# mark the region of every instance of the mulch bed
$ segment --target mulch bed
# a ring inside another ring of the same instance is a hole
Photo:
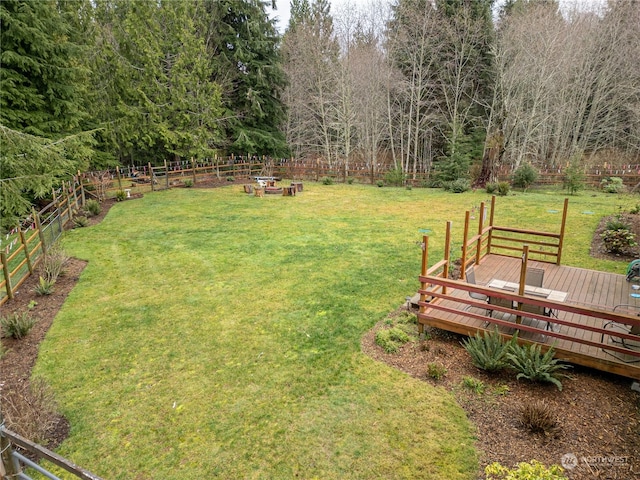
[[[630,389],[631,380],[578,367],[571,369],[571,379],[564,379],[561,393],[555,386],[518,381],[512,373],[490,375],[474,367],[460,343],[462,337],[433,328],[426,329],[429,339],[407,343],[397,354],[386,354],[374,342],[375,331],[382,327],[382,322],[362,338],[362,349],[366,354],[425,382],[444,387],[453,393],[476,427],[477,446],[481,453],[481,468],[494,460],[506,465],[537,459],[546,464],[560,464],[564,454],[575,454],[580,461],[578,467],[566,473],[572,479],[636,479],[640,474],[640,395]],[[25,282],[13,300],[2,306],[2,315],[25,311],[31,302],[38,302],[30,311],[39,321],[26,338],[19,341],[8,339],[1,340],[9,351],[0,361],[2,394],[29,381],[40,343],[86,264],[82,260],[71,259],[67,266],[65,275],[59,278],[52,296],[39,296],[34,293],[38,275],[34,275]],[[554,435],[532,434],[518,424],[522,406],[536,401],[545,401],[558,417],[559,431]],[[54,449],[68,434],[69,424],[63,417],[58,417],[47,444]],[[485,383],[486,391],[480,395],[462,387],[464,377],[472,377]],[[433,380],[426,371],[430,363],[442,365],[448,372],[440,381]],[[90,225],[102,220],[114,201],[103,202],[101,215],[90,218]],[[213,182],[193,185],[202,188],[228,185],[232,182]],[[640,221],[635,224],[640,232]],[[391,318],[403,310],[399,309]]]

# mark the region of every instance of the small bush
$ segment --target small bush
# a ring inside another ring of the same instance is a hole
[[[427,366],[427,375],[435,380],[439,380],[446,376],[447,370],[443,365],[435,363],[429,363]]]
[[[496,328],[489,332],[485,332],[483,336],[478,333],[476,336],[465,339],[462,343],[463,346],[471,356],[473,364],[478,368],[491,372],[500,371],[509,365],[508,355],[512,347],[517,342],[517,334],[513,336],[510,341],[506,343]]]
[[[639,214],[640,214],[640,203],[637,203],[634,207],[629,210],[629,213],[634,215]]]
[[[347,180],[347,184],[352,185],[354,182],[354,178],[352,177],[348,177]]]
[[[539,173],[532,165],[528,163],[524,163],[517,168],[514,172],[512,182],[515,187],[521,188],[525,191],[538,179]]]
[[[568,191],[571,195],[575,195],[578,191],[584,189],[584,172],[580,166],[575,160],[565,171],[563,177],[563,185]]]
[[[384,181],[382,180],[378,180],[376,183],[376,185],[380,188],[382,188],[384,185]]]
[[[407,191],[408,190],[411,191],[413,187],[412,185],[408,183],[405,187]]]
[[[53,294],[55,281],[51,281],[44,278],[44,277],[40,276],[38,285],[34,289],[37,294],[43,296],[49,295]]]
[[[498,183],[494,182],[490,182],[485,185],[485,189],[486,193],[490,194],[494,194],[498,192]]]
[[[568,477],[563,475],[564,469],[558,465],[553,465],[547,468],[545,465],[536,460],[532,460],[530,463],[524,462],[519,463],[516,468],[512,469],[503,466],[499,463],[495,462],[485,467],[486,480],[568,480]]]
[[[558,419],[553,410],[547,403],[538,401],[533,403],[525,403],[520,412],[519,423],[524,427],[533,433],[542,433],[546,436],[555,436],[559,431]]]
[[[605,177],[601,182],[601,187],[604,192],[609,193],[617,194],[618,193],[623,193],[626,189],[623,182],[622,178],[618,177]]]
[[[333,179],[330,177],[326,176],[321,179],[321,183],[324,185],[333,185],[334,183]]]
[[[0,341],[0,359],[2,359],[7,352],[8,351],[5,347],[1,340]]]
[[[193,180],[189,179],[186,179],[183,181],[184,187],[189,188],[193,187]]]
[[[608,220],[605,226],[605,230],[611,230],[630,229],[630,225],[626,223],[622,215],[617,215],[612,218]]]
[[[499,196],[506,196],[510,193],[511,187],[510,183],[506,181],[503,181],[498,183],[498,190],[497,192]]]
[[[44,380],[37,378],[27,382],[22,382],[15,388],[3,393],[3,413],[5,417],[7,428],[34,442],[46,445],[50,439],[51,433],[57,425],[59,418],[53,392],[49,386]]]
[[[416,325],[417,323],[417,316],[413,313],[408,311],[404,311],[399,314],[397,318],[397,322],[400,324],[407,324]]]
[[[88,215],[93,216],[100,214],[101,210],[101,206],[99,202],[94,199],[90,199],[85,202],[84,209],[86,211]]]
[[[385,173],[384,178],[385,183],[396,186],[400,186],[404,183],[405,175],[402,169],[398,167],[388,171]]]
[[[381,347],[387,353],[397,353],[401,345],[409,341],[409,335],[403,330],[397,327],[394,327],[389,329],[383,329],[378,331],[375,336],[375,343]]]
[[[471,186],[469,180],[464,178],[460,178],[449,183],[449,190],[453,193],[463,193],[470,190]]]
[[[226,179],[228,182],[234,182],[235,180],[236,179],[232,176],[227,176]]]
[[[628,249],[637,245],[634,234],[628,228],[622,228],[615,230],[606,229],[601,235],[607,252],[615,254],[622,254]]]
[[[31,316],[28,312],[18,313],[17,312],[4,317],[0,317],[0,327],[2,332],[2,336],[17,339],[21,339],[25,337],[36,323],[36,319]]]
[[[44,257],[42,266],[44,275],[43,275],[46,280],[51,282],[55,282],[59,276],[63,275],[65,266],[69,259],[69,258],[61,247],[56,243],[50,247]]]
[[[117,192],[116,190],[115,197],[116,201],[121,202],[119,201],[124,201],[126,198],[126,192],[125,192],[122,190],[118,190]]]
[[[565,364],[559,363],[559,360],[553,358],[554,354],[554,348],[549,348],[547,352],[542,356],[540,344],[522,345],[514,344],[511,349],[511,352],[507,354],[512,367],[518,372],[517,379],[524,378],[533,381],[551,382],[560,390],[562,390],[562,384],[559,379],[563,377],[568,378],[568,375],[559,372],[571,367]]]
[[[472,377],[465,376],[463,379],[462,384],[463,387],[477,394],[483,394],[486,388],[485,383],[480,380]]]
[[[80,228],[85,227],[89,225],[89,221],[87,217],[85,216],[76,216],[73,220],[74,227],[76,228]]]

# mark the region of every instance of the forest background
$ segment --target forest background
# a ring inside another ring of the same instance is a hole
[[[525,163],[548,169],[592,163],[640,164],[640,1],[628,0],[560,5],[557,1],[508,0],[497,6],[493,0],[398,0],[349,9],[334,18],[329,0],[291,0],[289,23],[281,34],[270,14],[275,3],[256,0],[57,0],[31,1],[5,0],[0,5],[1,36],[0,103],[0,213],[4,219],[20,216],[32,199],[48,195],[53,185],[78,171],[236,154],[315,159],[347,170],[350,162],[390,165],[402,175],[429,174],[433,185],[465,177],[480,185],[495,179],[498,170],[513,170]]]

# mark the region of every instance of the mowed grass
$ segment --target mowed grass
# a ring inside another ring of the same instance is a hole
[[[449,393],[372,360],[360,352],[361,335],[418,289],[421,230],[430,229],[431,264],[441,259],[446,220],[454,220],[454,243],[459,250],[464,212],[489,197],[484,193],[449,194],[434,190],[310,184],[298,197],[267,196],[263,199],[245,195],[235,186],[209,190],[183,189],[147,194],[143,199],[116,204],[99,226],[70,231],[63,242],[67,253],[90,261],[42,344],[35,374],[44,376],[53,385],[62,411],[71,422],[71,433],[58,452],[106,479],[310,478],[353,479],[386,478],[473,479],[477,470],[473,427]],[[616,262],[596,262],[588,257],[589,244],[599,216],[613,214],[624,197],[582,195],[571,199],[565,264],[623,272],[626,265]],[[496,223],[559,231],[560,211],[564,197],[543,192],[498,199]]]

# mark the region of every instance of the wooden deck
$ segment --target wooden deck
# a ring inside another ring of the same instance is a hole
[[[428,301],[421,302],[420,323],[467,335],[491,329],[496,325],[502,334],[511,335],[518,329],[520,340],[542,344],[544,348],[555,347],[556,357],[577,364],[640,380],[640,338],[616,327],[625,324],[640,327],[640,299],[631,296],[634,291],[623,275],[588,270],[530,260],[529,267],[544,268],[544,288],[568,292],[566,300],[561,303],[547,301],[532,297],[523,297],[483,287],[493,279],[515,282],[519,281],[522,262],[520,258],[489,254],[483,257],[481,263],[475,267],[475,275],[478,287],[436,276],[421,276],[421,282],[430,288],[419,291]],[[486,303],[471,300],[469,294],[470,290],[514,301],[553,308],[558,316],[546,317],[527,313],[521,324],[516,325],[517,311],[508,308],[494,307],[492,314],[488,317]]]

